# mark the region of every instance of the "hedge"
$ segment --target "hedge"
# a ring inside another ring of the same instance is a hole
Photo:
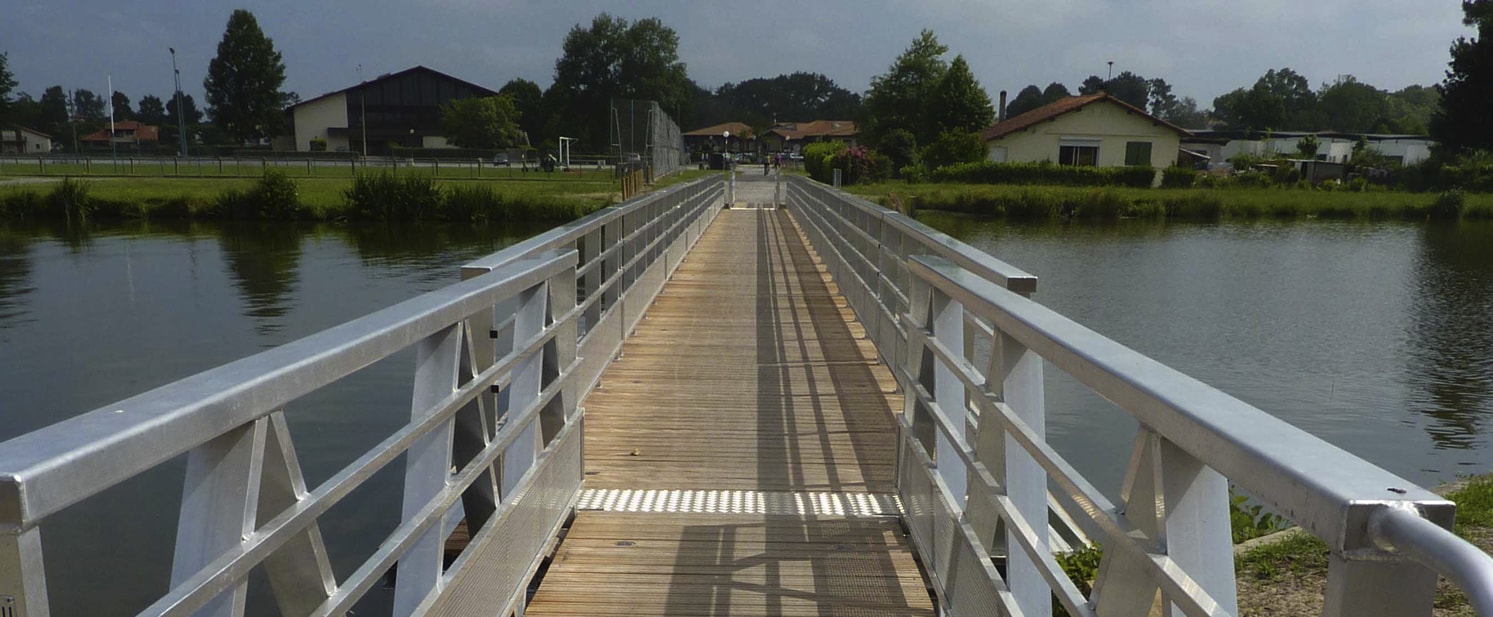
[[[1000,184],[1095,187],[1106,186],[1123,186],[1137,188],[1151,188],[1157,171],[1151,167],[1109,167],[1063,166],[1047,163],[1000,163],[988,161],[948,165],[937,169],[929,175],[931,181],[941,183]]]

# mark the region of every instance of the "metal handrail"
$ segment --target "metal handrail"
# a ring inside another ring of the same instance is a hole
[[[1380,506],[1369,518],[1369,535],[1383,547],[1396,552],[1435,571],[1449,580],[1465,593],[1470,603],[1479,615],[1493,615],[1493,560],[1487,553],[1443,527],[1422,516],[1416,509],[1396,504]]]
[[[41,534],[50,515],[186,453],[188,461],[170,589],[142,615],[229,614],[242,603],[250,571],[263,567],[285,614],[339,614],[349,609],[397,562],[396,614],[449,614],[468,600],[495,607],[515,606],[578,495],[581,478],[581,398],[718,210],[721,180],[709,178],[641,196],[463,266],[463,281],[316,334],[195,375],[0,444],[0,605],[6,617],[42,617],[49,613]],[[316,488],[305,485],[282,411],[288,403],[410,347],[417,352],[411,420]],[[405,459],[404,519],[350,577],[334,580],[317,520],[376,472],[403,455]],[[453,567],[443,567],[439,545],[459,514],[465,514],[472,540]]]
[[[789,205],[907,396],[898,478],[911,534],[946,612],[957,615],[993,603],[1026,615],[1046,615],[1054,597],[1072,614],[1146,615],[1156,595],[1188,615],[1233,615],[1236,605],[1228,519],[1228,483],[1232,482],[1324,541],[1331,552],[1327,614],[1428,614],[1436,571],[1458,584],[1484,615],[1493,607],[1493,558],[1449,532],[1455,504],[1212,387],[1130,350],[1026,298],[1033,286],[1015,268],[895,213],[806,180],[790,182]],[[1046,443],[1041,366],[1056,366],[1140,422],[1120,504],[1112,502]],[[1058,501],[1106,550],[1094,596],[1086,598],[1058,580],[1042,515],[1049,482]],[[987,579],[955,566],[970,559],[989,559],[1002,544],[1009,550],[1005,576]],[[956,531],[959,525],[974,525],[974,536]],[[988,353],[975,353],[975,340],[987,343]]]

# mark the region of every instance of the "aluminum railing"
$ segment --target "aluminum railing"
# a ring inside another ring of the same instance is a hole
[[[42,535],[50,515],[186,454],[187,460],[169,589],[141,615],[242,615],[251,570],[262,567],[282,615],[343,615],[396,565],[394,614],[494,614],[522,608],[527,584],[572,509],[581,483],[582,408],[578,404],[652,298],[717,212],[721,180],[709,179],[647,195],[538,236],[462,268],[461,282],[291,343],[219,367],[0,444],[0,613],[7,617],[40,617],[50,614]],[[410,347],[415,351],[410,420],[318,486],[306,486],[284,414],[286,405],[363,368]],[[340,580],[333,575],[319,526],[321,516],[400,454],[405,458],[402,521],[350,575]],[[459,516],[465,518],[471,542],[449,568],[443,562],[443,542]]]
[[[1229,615],[1238,613],[1227,492],[1231,482],[1324,541],[1331,551],[1325,601],[1326,615],[1430,615],[1438,573],[1461,587],[1480,614],[1493,616],[1493,558],[1451,533],[1454,504],[1249,405],[1097,334],[1023,296],[1033,290],[1033,279],[981,252],[860,199],[796,177],[789,182],[788,203],[906,393],[898,468],[898,488],[915,548],[926,565],[944,612],[955,615],[1049,615],[1054,597],[1070,615],[1135,616],[1156,614]],[[1056,366],[1139,422],[1118,505],[1079,473],[1045,439],[1043,365]],[[1046,510],[1056,503],[1104,550],[1093,592],[1087,596],[1066,576],[1054,557]],[[1005,550],[1003,565],[991,555]]]

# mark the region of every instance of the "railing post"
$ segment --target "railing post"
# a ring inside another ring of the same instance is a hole
[[[504,501],[534,463],[542,445],[537,418],[530,419],[526,425],[518,429],[520,435],[505,448],[501,461],[500,493]],[[519,413],[537,399],[543,386],[543,350],[519,361],[515,367],[504,400],[502,425],[513,420],[507,415]],[[518,348],[541,332],[545,326],[548,299],[547,284],[542,283],[519,294],[513,330],[514,348]]]
[[[173,587],[180,584],[238,544],[253,531],[257,512],[267,424],[264,417],[225,433],[191,450],[188,457],[170,581]],[[244,614],[247,583],[243,581],[225,591],[193,614],[199,616],[231,617]]]
[[[442,329],[416,344],[416,360],[410,417],[416,421],[432,413],[434,405],[456,390],[461,348],[462,327],[460,323]],[[445,488],[452,460],[451,451],[453,424],[449,419],[416,441],[407,450],[401,520],[408,524]],[[443,565],[443,523],[430,526],[399,560],[393,611],[395,615],[409,615],[438,584]]]
[[[22,531],[0,530],[0,614],[9,617],[46,617],[49,612],[40,528],[33,527]]]
[[[1138,432],[1122,490],[1126,519],[1159,550],[1164,552],[1204,591],[1226,612],[1237,613],[1237,595],[1233,565],[1227,481],[1223,476],[1143,425]],[[1106,551],[1096,580],[1094,598],[1100,617],[1125,617],[1150,615],[1159,586],[1145,574],[1142,567],[1117,551]],[[1176,606],[1169,606],[1170,614],[1177,614]],[[1163,594],[1163,605],[1173,602]]]
[[[1349,559],[1334,550],[1329,561],[1323,616],[1328,617],[1348,617],[1367,616],[1422,617],[1431,615],[1436,593],[1437,574],[1427,568],[1411,561],[1370,561]]]
[[[933,385],[931,392],[950,429],[962,434],[967,426],[967,391],[953,369],[943,362],[934,360]],[[968,471],[958,451],[958,447],[944,431],[935,430],[935,463],[938,472],[950,490],[956,506],[962,510],[965,504]],[[931,288],[932,296],[930,306],[933,336],[948,349],[960,349],[963,344],[963,306],[936,288]]]
[[[987,378],[992,385],[999,384],[999,395],[1014,414],[1038,436],[1045,436],[1045,401],[1043,379],[1043,360],[1039,355],[1004,333],[997,331],[992,340],[991,365]],[[1048,546],[1049,527],[1047,523],[1047,475],[1041,465],[1010,435],[1005,435],[1003,468],[1006,493],[1017,511],[1031,524],[1036,536],[1033,540],[1037,546]],[[1007,581],[1015,601],[1025,616],[1042,617],[1051,614],[1051,593],[1036,564],[1026,552],[1018,549],[1021,545],[1014,530],[1008,524],[1006,528],[1007,564]],[[982,423],[982,428],[999,430],[1000,423],[992,417],[989,423]]]

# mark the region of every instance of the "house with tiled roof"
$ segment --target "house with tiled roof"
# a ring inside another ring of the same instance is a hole
[[[762,138],[766,149],[771,152],[799,152],[804,144],[822,141],[842,141],[853,147],[859,135],[859,130],[854,121],[842,120],[816,120],[811,122],[797,122],[779,123],[765,133]]]
[[[1192,135],[1189,131],[1165,121],[1106,93],[1067,97],[997,123],[979,132],[989,160],[999,162],[1051,162],[1064,165],[1169,167],[1177,162],[1181,140]]]
[[[153,150],[157,147],[159,140],[159,127],[131,120],[113,122],[112,132],[109,125],[94,133],[78,138],[79,142],[88,147],[99,148],[114,148],[127,151]]]
[[[756,137],[752,128],[745,123],[732,121],[708,126],[681,133],[687,152],[704,152],[729,151],[733,152],[756,151]]]

